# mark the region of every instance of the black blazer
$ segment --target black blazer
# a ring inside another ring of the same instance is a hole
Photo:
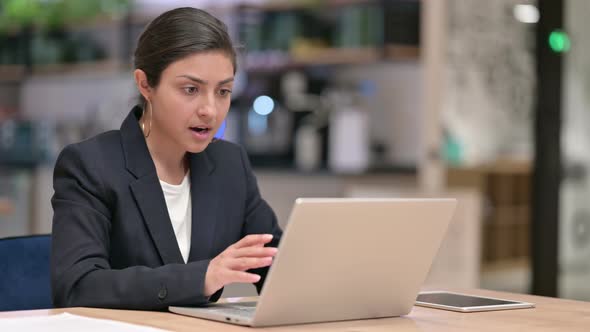
[[[54,173],[54,194],[52,201],[54,212],[52,237],[51,270],[53,300],[56,307],[82,306],[137,309],[165,309],[170,305],[197,305],[219,298],[221,290],[209,299],[203,295],[205,274],[210,260],[247,234],[270,233],[275,235],[271,245],[276,247],[282,233],[272,209],[261,197],[245,151],[237,145],[221,140],[213,142],[201,153],[189,155],[192,202],[192,224],[191,245],[188,263],[184,263],[173,230],[156,170],[138,122],[142,110],[136,106],[124,121],[120,129],[107,132],[85,141],[67,146],[58,157]],[[263,276],[256,286],[260,292],[267,268],[253,271]]]

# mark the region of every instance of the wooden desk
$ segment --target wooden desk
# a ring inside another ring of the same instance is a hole
[[[266,328],[263,330],[276,331],[344,331],[348,332],[393,331],[418,331],[422,332],[435,331],[516,331],[520,332],[531,331],[552,331],[585,332],[590,331],[590,303],[526,295],[479,290],[470,290],[469,293],[537,303],[537,308],[475,313],[462,313],[419,307],[415,307],[408,316],[394,318],[315,324],[296,325]],[[254,331],[255,329],[182,316],[170,313],[86,308],[60,309],[6,312],[0,313],[0,318],[50,315],[66,312],[78,315],[116,320],[145,325],[176,331]]]

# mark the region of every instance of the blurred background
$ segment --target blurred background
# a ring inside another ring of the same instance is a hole
[[[191,6],[206,9],[224,21],[239,47],[239,64],[231,109],[218,136],[243,145],[249,153],[263,193],[285,227],[295,197],[457,197],[460,205],[427,280],[427,285],[469,288],[477,287],[590,301],[590,180],[587,175],[590,164],[590,41],[583,37],[590,26],[585,14],[590,12],[590,2],[583,0],[255,0],[0,0],[0,237],[51,233],[52,171],[57,154],[66,145],[118,127],[134,103],[137,92],[133,84],[131,61],[137,38],[149,21],[174,6]],[[252,290],[235,288],[235,295]]]

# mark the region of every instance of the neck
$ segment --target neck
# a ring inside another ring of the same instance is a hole
[[[154,126],[151,130],[149,137],[146,138],[148,149],[156,167],[158,178],[163,181],[172,184],[180,184],[188,170],[188,161],[185,150],[179,147],[167,137],[163,135]]]

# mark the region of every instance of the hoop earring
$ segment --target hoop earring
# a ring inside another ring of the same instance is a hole
[[[144,117],[142,120],[141,127],[144,134],[145,138],[148,138],[151,132],[152,122],[153,114],[150,114],[150,118],[148,131],[146,135],[145,128],[145,123],[146,119]],[[152,102],[146,101],[144,104],[144,113],[147,112],[152,113],[153,113],[153,109],[151,103]],[[148,104],[151,111],[151,112],[148,111]]]

